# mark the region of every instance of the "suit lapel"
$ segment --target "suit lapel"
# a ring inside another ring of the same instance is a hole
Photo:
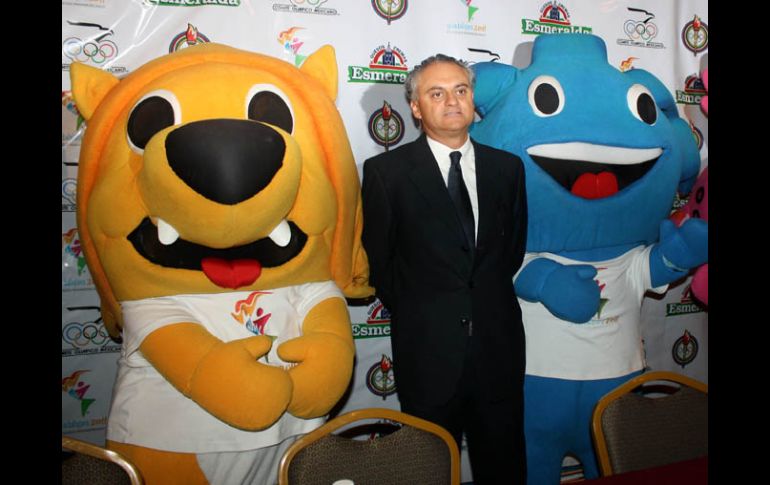
[[[466,242],[465,234],[441,173],[423,133],[412,145],[412,169],[409,173],[409,177],[423,197],[428,205],[432,207],[453,234],[457,236],[460,242]]]

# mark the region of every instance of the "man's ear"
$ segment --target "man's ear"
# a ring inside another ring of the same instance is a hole
[[[414,101],[410,101],[410,107],[413,115],[416,119],[421,120],[421,112],[418,104]]]

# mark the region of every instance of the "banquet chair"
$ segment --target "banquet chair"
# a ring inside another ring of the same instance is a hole
[[[594,410],[592,422],[592,431],[596,453],[603,476],[665,465],[708,455],[708,388],[706,384],[672,372],[657,371],[642,374],[615,389],[600,399]]]
[[[351,480],[355,485],[392,485],[410,484],[433,485],[460,484],[460,462],[458,446],[448,431],[438,425],[398,411],[380,408],[368,408],[353,411],[334,418],[319,428],[301,437],[287,449],[281,460],[279,468],[279,485],[328,485],[343,479]],[[384,423],[363,425],[366,420],[388,420]],[[367,439],[355,439],[363,433],[370,435]],[[357,426],[343,430],[348,424]]]
[[[69,437],[62,436],[62,485],[86,484],[91,485],[111,485],[116,484],[143,485],[143,480],[136,466],[118,453],[92,444]]]

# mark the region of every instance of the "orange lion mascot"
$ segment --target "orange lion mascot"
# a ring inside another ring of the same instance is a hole
[[[122,335],[123,344],[107,432],[108,446],[133,460],[149,484],[242,483],[275,483],[281,453],[300,435],[318,427],[349,385],[355,352],[345,298],[369,296],[367,259],[360,242],[361,215],[359,178],[344,127],[336,108],[337,68],[334,50],[326,45],[309,57],[300,69],[277,59],[216,44],[202,44],[153,60],[122,79],[82,64],[71,65],[73,97],[87,124],[79,165],[77,222],[86,258],[100,297],[104,321],[113,336]]]

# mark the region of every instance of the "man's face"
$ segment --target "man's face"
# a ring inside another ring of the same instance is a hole
[[[437,62],[429,66],[420,72],[418,76],[416,90],[417,99],[409,103],[415,117],[421,120],[423,129],[428,136],[441,142],[449,138],[465,135],[474,118],[473,91],[467,74],[464,69],[452,63],[444,62]]]

